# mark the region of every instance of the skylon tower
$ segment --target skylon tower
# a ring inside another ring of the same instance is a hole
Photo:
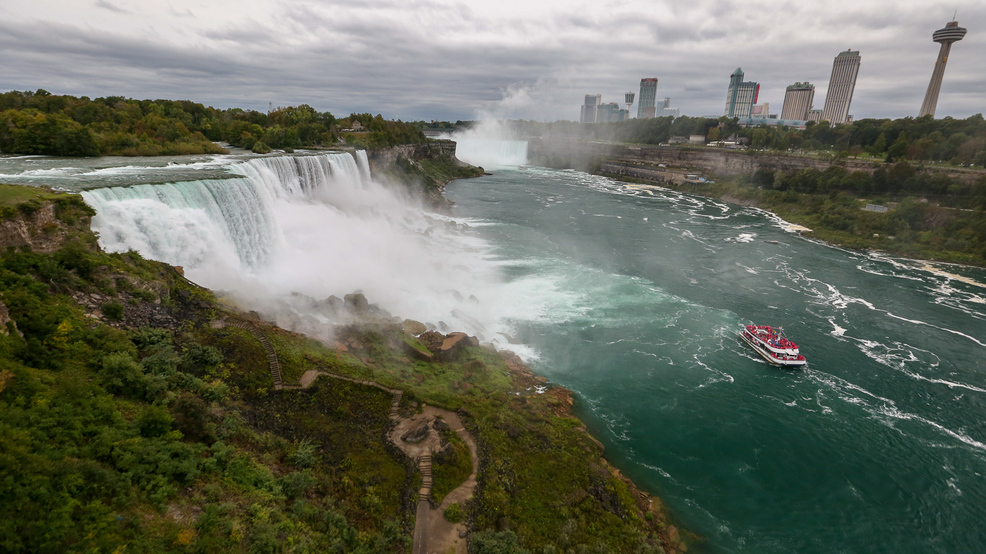
[[[934,117],[945,68],[952,44],[962,39],[968,30],[958,26],[958,22],[954,20],[947,23],[945,27],[934,32],[933,41],[941,44],[939,53],[930,82],[918,116],[929,114]]]

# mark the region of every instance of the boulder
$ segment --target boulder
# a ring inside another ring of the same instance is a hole
[[[432,425],[432,428],[439,432],[450,429],[450,426],[442,419],[435,419]]]
[[[362,314],[367,312],[369,308],[369,304],[365,296],[361,293],[354,293],[345,295],[344,300],[347,309],[357,314]]]
[[[405,319],[401,324],[404,331],[409,334],[416,336],[420,335],[428,330],[423,323],[409,319]]]
[[[446,335],[441,345],[438,354],[440,360],[447,361],[456,360],[463,350],[469,347],[475,347],[479,345],[479,340],[475,337],[471,337],[464,333],[460,332],[454,332]]]
[[[424,361],[429,363],[434,361],[434,357],[431,353],[427,351],[423,351],[415,347],[410,344],[404,343],[404,352],[409,356],[414,359]]]
[[[401,440],[407,443],[414,444],[420,442],[426,438],[430,431],[430,427],[427,422],[420,422],[401,436]]]

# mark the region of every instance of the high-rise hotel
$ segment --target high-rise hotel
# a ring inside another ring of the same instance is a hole
[[[637,118],[654,118],[656,115],[656,94],[658,83],[658,78],[643,78],[640,82],[639,102],[638,107]]]
[[[839,124],[846,123],[849,119],[849,109],[860,64],[860,56],[858,51],[847,50],[838,54],[835,58],[822,113],[821,118],[833,124]]]
[[[747,118],[751,117],[752,113],[753,105],[757,103],[760,85],[755,82],[743,82],[744,72],[738,67],[730,77],[730,82],[727,94],[725,109],[725,115],[730,118],[734,117]]]
[[[808,113],[812,108],[815,88],[811,83],[805,82],[798,82],[787,87],[780,117],[783,120],[793,120],[804,121],[808,120]]]

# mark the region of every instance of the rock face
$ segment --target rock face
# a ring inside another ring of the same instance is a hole
[[[0,219],[0,247],[17,247],[28,246],[35,252],[48,253],[58,250],[72,233],[68,232],[73,228],[88,229],[90,224],[90,217],[81,215],[72,226],[59,220],[56,215],[56,208],[54,202],[48,201],[40,205],[38,209],[32,213]]]

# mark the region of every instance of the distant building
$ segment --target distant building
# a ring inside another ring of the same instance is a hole
[[[680,109],[670,107],[670,98],[666,97],[660,102],[659,102],[656,108],[656,112],[655,117],[671,117],[676,118],[680,116]]]
[[[812,121],[817,122],[821,121],[822,117],[822,110],[813,109],[808,111],[807,121]]]
[[[765,119],[776,119],[776,114],[770,114],[770,107],[769,103],[765,103],[752,106],[751,113],[751,117],[757,117]]]
[[[656,94],[658,83],[658,78],[643,78],[640,82],[640,88],[637,118],[654,118],[656,114]]]
[[[597,114],[595,122],[600,123],[617,122],[622,120],[627,111],[621,108],[619,104],[612,102],[598,105]]]
[[[940,50],[926,94],[918,116],[929,115],[934,117],[944,72],[951,46],[955,42],[963,39],[967,31],[965,28],[958,27],[957,21],[952,21],[947,23],[945,27],[936,31],[933,35],[933,41],[941,44]]]
[[[753,106],[758,100],[760,83],[743,81],[744,74],[739,66],[730,77],[730,81],[727,96],[725,110],[725,115],[730,118],[735,117],[747,118],[751,116]]]
[[[595,95],[585,95],[585,100],[583,105],[581,108],[581,115],[580,122],[584,124],[587,123],[595,123],[597,120],[597,113],[599,105],[602,103],[601,94]]]
[[[838,54],[835,58],[821,118],[833,124],[841,124],[849,121],[849,109],[860,64],[860,56],[858,51],[847,50]]]
[[[811,84],[807,82],[797,82],[787,87],[780,117],[780,119],[795,120],[807,120],[809,110],[813,109],[813,102],[815,87]]]

